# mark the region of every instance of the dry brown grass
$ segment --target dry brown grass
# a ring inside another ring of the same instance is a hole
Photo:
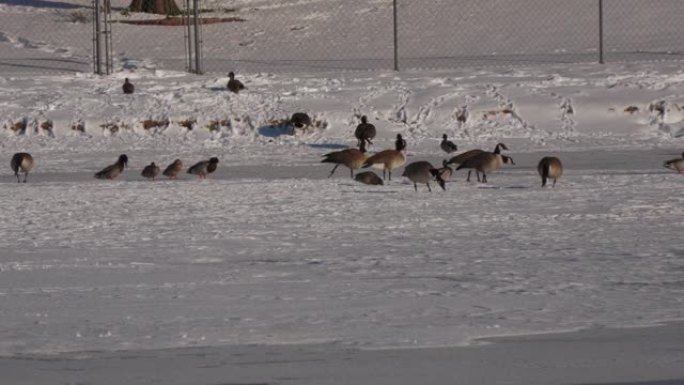
[[[81,133],[85,133],[85,124],[86,123],[78,121],[80,122],[76,122],[72,123],[71,128],[72,131],[80,132]]]
[[[217,132],[221,131],[222,128],[230,128],[231,126],[230,121],[226,119],[221,119],[223,120],[211,120],[206,126],[206,128],[208,128],[210,132]]]
[[[28,120],[25,118],[21,118],[20,120],[15,122],[11,120],[3,126],[4,129],[8,129],[18,134],[22,134],[25,133],[28,125]]]
[[[484,120],[488,120],[497,118],[499,116],[511,115],[513,114],[513,110],[509,108],[504,108],[500,110],[492,110],[483,112],[482,119]]]
[[[100,125],[100,126],[104,131],[108,131],[112,134],[115,134],[119,132],[119,131],[126,130],[129,128],[125,123],[105,123]]]
[[[158,120],[153,120],[149,119],[141,122],[142,125],[145,130],[147,130],[155,128],[166,128],[171,123],[167,120],[160,121]]]
[[[47,120],[40,123],[40,127],[43,131],[50,132],[53,130],[53,121],[49,120]]]
[[[180,126],[184,127],[188,130],[193,130],[195,123],[196,125],[197,120],[193,118],[189,118],[189,119],[182,120],[177,122]]]

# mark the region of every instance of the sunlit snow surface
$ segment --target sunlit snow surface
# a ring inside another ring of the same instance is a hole
[[[476,337],[567,330],[599,325],[640,325],[684,318],[683,177],[661,166],[684,151],[684,74],[679,63],[551,66],[433,71],[303,74],[238,73],[248,90],[238,95],[225,92],[226,77],[189,75],[156,69],[152,62],[104,78],[88,74],[57,76],[0,76],[0,148],[4,165],[0,172],[0,354],[251,344],[296,344],[333,341],[348,346],[371,348],[461,345]],[[446,191],[416,192],[397,169],[388,185],[373,187],[352,182],[345,168],[327,180],[331,165],[319,163],[321,154],[354,145],[353,131],[362,113],[379,129],[371,152],[391,147],[397,132],[407,138],[409,161],[428,160],[437,166],[446,157],[439,148],[440,135],[446,133],[463,150],[507,144],[516,163],[488,176],[490,184],[465,183],[465,173],[458,171]],[[164,167],[178,157],[188,165],[212,156],[220,157],[218,171],[202,182],[184,173],[179,180],[144,181],[139,172],[152,161]],[[560,156],[566,169],[556,188],[541,189],[535,164],[546,155]],[[291,137],[269,126],[297,111],[309,112],[320,127]],[[27,184],[17,184],[8,166],[12,153],[30,151],[37,162]],[[129,169],[116,181],[95,180],[92,175],[123,153],[129,155]],[[122,95],[120,86],[126,76],[137,86],[135,95]],[[144,130],[144,120],[169,121],[167,128]],[[26,132],[18,134],[8,128],[25,120]],[[120,127],[117,133],[101,128],[108,123]],[[469,116],[462,126],[457,119],[464,109]],[[195,119],[191,132],[180,124]],[[70,129],[83,123],[85,134]],[[221,121],[218,132],[207,127]],[[51,131],[39,127],[51,120]]]

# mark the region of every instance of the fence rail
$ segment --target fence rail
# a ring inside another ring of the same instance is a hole
[[[139,67],[198,72],[280,72],[475,67],[501,65],[659,60],[681,60],[684,56],[684,4],[681,0],[432,0],[428,2],[421,0],[174,0],[185,15],[170,16],[128,12],[131,0],[28,0],[0,3],[0,73],[87,72],[93,70],[101,73]]]

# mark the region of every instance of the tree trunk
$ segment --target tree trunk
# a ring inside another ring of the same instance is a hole
[[[158,14],[167,15],[177,15],[181,14],[181,12],[174,0],[132,0],[129,6],[130,12],[141,12]]]

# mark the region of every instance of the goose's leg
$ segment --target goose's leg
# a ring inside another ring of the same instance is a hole
[[[330,173],[328,177],[329,178],[333,175],[339,165],[340,164],[336,164]]]

